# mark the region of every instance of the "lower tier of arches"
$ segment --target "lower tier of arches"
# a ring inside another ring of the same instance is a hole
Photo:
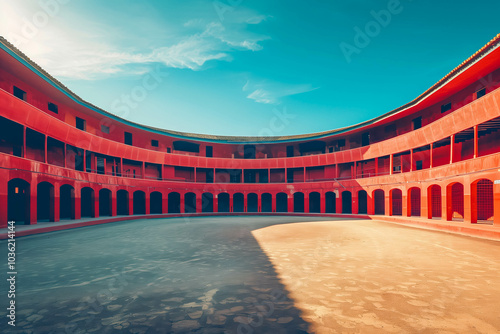
[[[105,184],[63,180],[46,176],[31,178],[15,177],[0,181],[0,212],[1,226],[5,227],[8,221],[14,221],[18,224],[32,224],[40,222],[123,215],[202,213],[316,213],[361,214],[418,217],[475,223],[500,223],[500,195],[498,186],[490,177],[462,178],[451,179],[445,182],[421,182],[413,184],[360,185],[341,186],[330,189],[306,189],[302,190],[298,187],[284,191],[226,191],[177,189],[172,185],[168,188],[109,185]]]

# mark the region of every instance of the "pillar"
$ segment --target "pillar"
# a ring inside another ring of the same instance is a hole
[[[168,193],[162,193],[162,213],[164,214],[168,213]]]
[[[414,171],[414,149],[410,149],[410,172]]]
[[[145,214],[148,215],[150,214],[150,192],[146,191],[145,194]]]
[[[500,184],[498,184],[494,183],[493,188],[494,211],[494,221],[493,221],[495,225],[500,225]]]
[[[477,158],[479,156],[478,153],[478,125],[475,125],[474,128],[474,158]]]
[[[74,195],[74,201],[75,199],[74,206],[74,217],[75,220],[81,219],[81,188],[79,185],[75,184]]]
[[[185,197],[184,199],[185,194],[180,192],[179,191],[180,197],[180,213],[185,213]]]
[[[9,172],[6,170],[0,170],[0,228],[3,228],[7,227],[8,223],[8,190]]]
[[[272,193],[272,210],[270,211],[275,212],[276,212],[276,194],[273,195]]]
[[[367,193],[367,214],[370,215],[374,215],[374,202],[373,191],[366,189]],[[376,162],[378,165],[378,161]],[[379,159],[375,159],[377,160]]]
[[[322,191],[320,193],[320,213],[325,213],[326,209],[326,204],[325,193],[326,192]]]
[[[309,193],[305,193],[304,191],[304,213],[308,213],[310,212],[309,197]]]
[[[258,205],[257,212],[262,212],[262,194],[258,193]]]
[[[243,212],[248,212],[247,205],[248,207],[248,195],[247,193],[243,193],[244,197],[244,205]]]
[[[292,194],[287,194],[288,208],[288,212],[289,212],[293,213],[294,211],[294,205],[293,194],[291,195]]]
[[[99,218],[100,217],[99,206],[99,191],[94,189],[94,216],[95,218]],[[114,215],[116,215],[116,206],[117,208],[116,199],[116,194],[114,197],[112,192],[112,202],[114,199],[114,205],[112,205],[112,211],[114,207]]]
[[[196,213],[201,213],[202,211],[202,207],[203,203],[202,199],[203,193],[198,193],[196,197]]]
[[[30,224],[37,224],[37,178],[33,175],[32,174],[32,179],[30,185]]]
[[[390,175],[394,174],[393,173],[393,162],[394,164],[393,158],[394,158],[392,153],[390,156]]]
[[[379,158],[377,158],[379,157],[375,158],[375,176],[378,176],[379,174]]]
[[[61,221],[60,220],[60,188],[57,184],[52,187],[51,196],[53,200],[51,204],[50,219],[50,221],[57,222]]]
[[[336,197],[336,206],[335,210],[337,214],[339,214],[343,213],[342,210],[342,192],[340,191],[338,191],[338,195]]]
[[[111,216],[117,216],[117,192],[115,191],[111,191]]]
[[[128,197],[128,213],[129,215],[133,215],[133,192],[129,192],[128,195],[129,199]]]
[[[433,153],[434,143],[431,143],[430,146],[430,167],[432,170],[433,166]]]
[[[213,212],[216,213],[218,212],[218,194],[213,194]]]
[[[453,134],[451,135],[450,146],[450,164],[453,163],[454,159],[454,143],[455,135]]]

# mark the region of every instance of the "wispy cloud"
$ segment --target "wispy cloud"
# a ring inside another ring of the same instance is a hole
[[[271,104],[280,104],[283,97],[300,94],[312,91],[318,89],[309,84],[287,84],[275,82],[271,82],[265,81],[257,83],[252,83],[248,80],[242,89],[242,90],[249,93],[247,96],[247,98],[251,99],[258,103]]]
[[[3,10],[10,19],[0,21],[0,33],[13,42],[22,41],[17,46],[29,56],[56,77],[91,80],[118,74],[132,75],[145,72],[151,63],[160,63],[168,67],[182,69],[201,70],[206,63],[212,61],[230,61],[233,53],[240,51],[259,51],[264,46],[260,43],[270,37],[250,33],[244,29],[247,23],[241,22],[213,22],[200,18],[191,19],[169,31],[166,37],[146,47],[134,47],[133,42],[125,46],[116,41],[124,38],[111,27],[104,24],[85,24],[83,18],[81,23],[86,28],[85,32],[72,28],[81,24],[70,24],[57,16],[49,18],[50,22],[44,25],[43,29],[38,29],[36,36],[28,40],[18,38],[24,34],[18,22],[23,22],[42,9],[32,4],[30,8],[21,8],[23,4],[8,2]],[[266,19],[252,13],[247,19],[256,25]],[[136,36],[130,35],[130,41],[138,40],[142,37],[138,32]]]

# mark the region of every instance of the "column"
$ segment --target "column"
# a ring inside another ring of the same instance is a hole
[[[213,211],[214,213],[218,212],[218,194],[213,194]]]
[[[410,172],[414,171],[414,165],[413,167],[414,161],[414,149],[410,149]]]
[[[26,138],[26,131],[27,127],[25,125],[23,128],[23,152],[22,156],[25,158],[27,157],[26,152],[27,147]]]
[[[270,211],[275,212],[276,212],[276,193],[274,194],[272,194],[272,210]]]
[[[61,221],[60,220],[60,189],[58,185],[56,183],[52,189],[51,193],[53,200],[53,201],[50,206],[51,206],[50,217],[50,221],[57,222]]]
[[[37,224],[37,178],[34,174],[32,177],[30,185],[30,224]]]
[[[248,195],[247,193],[243,193],[244,197],[244,205],[243,212],[248,212],[247,206],[248,204]]]
[[[94,216],[95,218],[99,218],[100,217],[99,206],[99,190],[95,190],[94,188]],[[112,211],[114,207],[114,215],[116,215],[116,192],[114,197],[112,191],[112,200],[114,200],[114,205],[112,205]]]
[[[198,194],[197,193],[196,200],[196,213],[201,213],[202,211],[202,205],[203,203],[202,198],[203,194],[202,192]]]
[[[44,139],[44,162],[47,163],[48,163],[47,156],[47,137],[45,134]]]
[[[180,196],[180,213],[185,213],[185,200],[184,195],[186,194],[179,192]]]
[[[379,157],[375,158],[375,175],[378,176],[379,174],[379,158],[377,158]]]
[[[434,143],[431,143],[430,146],[430,168],[433,168],[433,151]]]
[[[74,209],[75,207],[74,215],[75,215],[74,219],[76,220],[81,219],[81,186],[77,184],[75,184],[74,194],[75,204]]]
[[[474,128],[474,158],[477,158],[478,156],[478,125],[475,125]]]
[[[390,175],[394,174],[393,173],[393,168],[394,160],[393,162],[394,158],[392,153],[390,156]]]
[[[128,202],[128,213],[129,215],[133,215],[134,214],[133,209],[133,192],[131,191],[129,191],[128,197],[129,195]]]
[[[162,193],[162,213],[164,214],[168,213],[168,193]]]
[[[288,212],[294,212],[294,204],[293,195],[291,194],[287,194],[287,198],[288,204],[287,202],[288,208]]]
[[[450,146],[450,164],[453,163],[454,159],[454,143],[455,135],[453,135],[455,134],[451,135]]]
[[[0,210],[0,228],[4,228],[7,227],[8,223],[8,214],[7,210],[8,206],[8,190],[9,172],[6,170],[0,170],[0,208],[2,208],[2,210]]]
[[[326,209],[325,197],[325,193],[326,192],[322,191],[320,193],[320,213],[325,213]]]
[[[115,191],[111,191],[111,216],[117,216],[117,192]]]
[[[310,193],[304,192],[304,213],[309,213],[310,211],[309,203],[309,199]]]
[[[258,196],[258,205],[257,212],[262,212],[262,195],[259,191]]]
[[[151,192],[147,191],[145,193],[145,214],[148,215],[150,214],[150,193]]]

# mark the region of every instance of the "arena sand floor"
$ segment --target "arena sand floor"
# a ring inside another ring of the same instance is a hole
[[[497,333],[500,328],[500,243],[496,242],[366,220],[296,217],[196,217],[129,221],[25,237],[17,239],[17,325],[15,330],[4,325],[6,317],[2,315],[2,333],[392,333]],[[1,309],[6,310],[6,296]],[[0,247],[6,249],[6,242],[1,242]]]

